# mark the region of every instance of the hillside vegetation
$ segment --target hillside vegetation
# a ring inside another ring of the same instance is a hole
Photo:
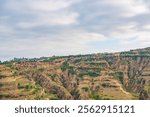
[[[16,58],[13,60],[0,63],[0,99],[46,99],[50,100],[55,99],[77,99],[90,100],[88,99],[97,100],[115,100],[144,99],[150,99],[150,47],[148,48],[140,49],[117,53],[103,53],[84,55],[57,56],[49,57],[45,57],[29,59],[25,58]]]

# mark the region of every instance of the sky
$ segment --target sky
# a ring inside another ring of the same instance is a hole
[[[43,56],[64,55],[87,54],[93,53],[110,52],[126,51],[127,50],[138,48],[150,47],[150,0],[0,0],[0,60],[7,60],[11,59],[15,57],[39,57]]]

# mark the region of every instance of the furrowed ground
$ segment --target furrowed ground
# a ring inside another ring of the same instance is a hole
[[[36,59],[24,59],[26,58],[19,59],[15,59],[11,61],[2,63],[0,66],[0,99],[50,99],[48,100],[57,99],[82,99],[86,100],[89,99],[100,100],[102,99],[107,100],[114,99],[112,100],[120,99],[118,100],[141,99],[150,99],[150,48],[141,49],[133,50],[125,52],[117,53],[94,54],[86,55],[67,56],[59,57],[43,57]]]

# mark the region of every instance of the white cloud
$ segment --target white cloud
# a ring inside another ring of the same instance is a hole
[[[94,48],[94,44],[100,42],[98,46],[102,46],[104,50],[115,51],[118,50],[125,50],[135,47],[133,48],[145,47],[150,45],[149,37],[150,25],[149,27],[150,21],[150,4],[145,1],[147,0],[5,0],[0,8],[0,13],[4,16],[0,16],[0,57],[5,55],[13,57],[18,56],[32,57],[37,56],[46,56],[55,54],[58,55],[76,54],[85,53],[99,52],[99,50]],[[117,42],[116,47],[112,50],[111,43],[113,39]],[[111,46],[109,47],[107,46],[107,42]],[[102,45],[101,42],[103,43],[106,45]],[[117,45],[119,42],[119,46]]]
[[[118,39],[119,42],[120,40],[120,44],[125,45],[132,44],[134,45],[136,43],[140,44],[136,46],[138,46],[142,45],[145,46],[149,46],[150,44],[150,40],[149,31],[140,31],[135,28],[131,29],[133,28],[129,29],[130,28],[118,31],[115,31],[111,32],[110,38],[111,37],[115,37],[113,38]]]
[[[59,11],[61,12],[49,13],[35,15],[37,16],[33,19],[29,19],[28,21],[21,21],[17,23],[17,26],[21,28],[33,28],[39,26],[46,26],[61,25],[65,25],[76,24],[77,22],[76,20],[78,16],[78,14],[73,12],[69,13],[71,12],[63,12]]]
[[[145,25],[141,27],[146,30],[150,30],[150,24],[147,24]]]
[[[91,41],[103,41],[107,39],[105,36],[105,35],[99,33],[91,32],[87,32],[83,30],[77,29],[79,30],[74,30],[76,29],[72,30],[65,30],[60,33],[58,34],[60,35],[57,35],[59,39],[64,39],[70,42],[75,41],[79,43],[85,43]]]
[[[39,34],[32,34],[32,36],[27,39],[26,39],[23,37],[15,38],[17,37],[12,37],[10,38],[14,41],[13,42],[9,41],[11,42],[6,41],[1,44],[0,42],[1,49],[0,47],[0,52],[5,51],[6,53],[10,53],[15,55],[16,53],[20,53],[17,55],[23,56],[23,55],[28,57],[28,56],[32,57],[37,56],[48,56],[48,55],[52,56],[53,54],[60,55],[76,54],[83,53],[90,53],[90,50],[88,45],[86,44],[95,41],[103,41],[107,39],[104,35],[92,32],[87,32],[80,30],[67,30],[65,31],[56,33],[58,34],[53,34],[45,35],[44,37]],[[9,50],[8,48],[7,44],[8,46],[9,44]],[[17,48],[16,46],[17,44]],[[38,49],[38,53],[37,51]]]
[[[11,27],[5,24],[1,24],[0,22],[0,34],[4,34],[5,33],[6,34],[15,32],[13,31],[15,30]]]
[[[4,5],[6,10],[7,9],[8,9],[15,13],[19,14],[19,15],[21,19],[18,21],[17,26],[21,28],[31,28],[39,26],[56,25],[66,25],[75,24],[77,23],[77,19],[79,15],[78,13],[73,11],[68,8],[75,3],[76,3],[80,0],[20,0],[12,0],[8,2]],[[23,16],[27,18],[23,19],[22,18]]]
[[[111,3],[110,0],[102,0],[102,4],[100,0],[100,4],[105,5],[107,5],[117,10],[114,11],[119,13],[119,12],[121,13],[116,15],[126,16],[124,17],[130,17],[138,15],[143,14],[149,13],[149,9],[147,5],[148,4],[146,4],[141,0],[111,0]]]
[[[34,12],[32,11],[38,12],[53,11],[59,10],[62,9],[69,7],[73,4],[79,1],[80,0],[10,0],[12,1],[6,0],[7,1],[5,5],[6,8],[8,9],[15,10],[19,12],[19,10],[21,10],[25,12],[30,12],[28,11]]]

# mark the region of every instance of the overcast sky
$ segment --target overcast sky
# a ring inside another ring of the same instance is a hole
[[[132,49],[137,48],[150,47],[150,0],[0,0],[0,60],[11,59],[14,57],[36,57],[45,56],[60,55],[81,54],[103,52],[112,52]]]

